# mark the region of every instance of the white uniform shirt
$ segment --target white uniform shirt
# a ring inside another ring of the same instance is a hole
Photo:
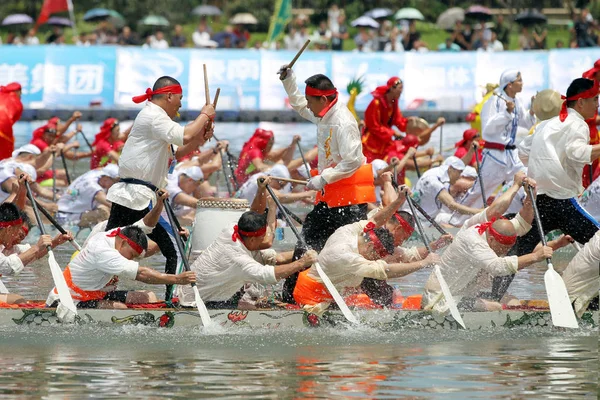
[[[480,235],[477,229],[479,224],[487,222],[486,211],[484,210],[469,218],[442,255],[440,266],[441,272],[447,283],[453,296],[459,297],[466,296],[474,296],[482,291],[491,289],[491,278],[497,276],[504,276],[516,273],[518,269],[518,256],[499,257],[490,247],[487,241],[487,233]],[[425,295],[427,303],[434,302],[441,290],[438,281],[433,271],[425,285]],[[518,236],[524,236],[532,227],[518,215],[510,220],[514,225]],[[444,313],[448,310],[446,303],[443,298],[434,307],[436,311]]]
[[[177,217],[182,216],[189,212],[192,208],[176,203],[175,200],[176,197],[183,192],[179,185],[179,178],[182,173],[181,170],[176,168],[173,173],[168,175],[167,180],[167,186],[166,188],[169,194],[169,198],[174,212]],[[165,220],[168,221],[167,212],[163,210],[162,215]]]
[[[271,249],[259,251],[249,251],[238,238],[235,243],[232,239],[234,223],[223,230],[214,242],[194,261],[190,269],[196,273],[198,287],[201,298],[205,301],[227,301],[247,283],[256,283],[268,285],[277,283],[275,275],[276,252]],[[179,288],[185,292],[185,288]]]
[[[316,117],[307,107],[307,101],[304,95],[299,92],[295,75],[292,71],[283,82],[284,87],[288,95],[291,106],[305,119],[317,124],[318,166],[319,173],[327,183],[332,183],[351,176],[360,167],[365,163],[366,159],[363,155],[361,137],[356,120],[346,106],[338,100],[336,104],[327,112],[323,118]]]
[[[364,229],[368,223],[368,220],[363,220],[358,222],[343,226],[339,228],[330,236],[318,257],[318,260],[323,270],[338,289],[357,287],[361,284],[364,278],[372,278],[382,280],[387,278],[386,270],[387,264],[384,260],[371,261],[364,258],[358,251],[358,241],[359,235],[363,233]],[[309,270],[308,275],[318,282],[322,282],[318,274],[314,265]]]
[[[109,292],[116,290],[116,286],[112,285],[106,286],[115,276],[132,280],[136,278],[139,266],[138,262],[124,258],[115,247],[115,243],[116,237],[109,237],[107,236],[118,228],[105,232],[98,232],[87,240],[86,244],[78,254],[69,263],[69,267],[74,285],[83,290],[90,291],[95,291],[102,290]],[[134,224],[142,229],[143,232],[147,234],[151,233],[153,229],[147,226],[140,220]],[[46,302],[47,305],[51,305],[54,301],[58,300],[58,295],[54,293],[54,289],[52,289]]]
[[[6,275],[10,274],[14,274],[14,275],[18,274],[23,270],[24,266],[21,260],[18,256],[19,255],[14,253],[7,255],[5,253],[5,247],[2,245],[0,245],[0,274]]]
[[[589,213],[598,221],[600,221],[600,178],[597,178],[583,193],[580,200],[581,204],[586,210]]]
[[[12,159],[6,159],[0,165],[0,204],[6,200],[10,195],[10,193],[4,191],[1,186],[5,181],[11,178],[16,177],[15,169],[18,168],[25,171],[27,167],[32,168],[31,166],[26,166],[22,163],[17,162]]]
[[[482,131],[482,138],[486,141],[507,145],[515,144],[517,133],[517,128],[520,126],[528,130],[536,123],[535,116],[530,114],[528,110],[523,105],[520,98],[511,98],[503,91],[501,91],[501,96],[510,101],[515,102],[515,108],[512,113],[508,113],[505,101],[494,95],[483,105],[481,113]]]
[[[546,195],[559,200],[577,197],[583,191],[582,180],[582,172],[585,165],[591,162],[592,147],[589,143],[589,127],[580,114],[573,109],[568,108],[568,116],[563,123],[559,117],[555,117],[539,125],[532,136],[528,164],[528,176],[534,179],[537,183],[537,193]],[[525,147],[523,142],[520,147]]]
[[[413,198],[424,210],[427,213],[433,218],[441,211],[442,204],[438,199],[439,194],[444,190],[447,190],[449,185],[448,166],[443,165],[432,169],[425,172],[417,182],[414,189]]]
[[[124,146],[119,161],[119,177],[124,178],[134,178],[149,182],[160,188],[164,188],[169,167],[169,160],[172,156],[171,145],[182,146],[184,138],[184,127],[171,120],[162,108],[149,101],[136,117],[132,129]],[[135,185],[118,182],[112,186],[108,193],[107,200],[135,210],[142,210],[155,200],[155,196],[152,190],[142,185]]]
[[[600,231],[598,231],[573,258],[568,265],[562,276],[568,291],[571,302],[575,302],[575,310],[578,316],[582,315],[591,300],[599,294],[600,286]]]
[[[71,183],[64,194],[57,202],[59,212],[63,213],[80,215],[87,211],[93,210],[97,205],[95,198],[96,194],[104,190],[98,182],[101,177],[106,174],[100,169],[96,169],[87,172],[80,176]]]

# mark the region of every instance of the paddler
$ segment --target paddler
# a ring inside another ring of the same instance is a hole
[[[367,203],[376,201],[372,167],[365,163],[360,134],[356,120],[346,106],[339,102],[338,92],[330,79],[322,74],[313,75],[305,81],[306,87],[304,95],[299,92],[294,72],[285,65],[278,72],[288,95],[290,104],[301,116],[317,125],[318,167],[306,188],[318,191],[313,210],[308,214],[304,223],[302,233],[308,245],[316,251],[320,251],[331,234],[339,227],[365,219],[367,212]],[[293,291],[297,274],[293,275],[284,286],[283,299],[287,302],[293,302]],[[305,251],[297,246],[295,259]]]
[[[515,243],[518,236],[523,236],[530,230],[533,219],[532,199],[528,197],[519,213],[515,218],[508,220],[501,217],[521,186],[525,175],[521,173],[515,177],[515,183],[511,189],[496,199],[491,206],[468,219],[441,257],[440,268],[453,296],[460,299],[458,305],[460,309],[471,311],[486,311],[501,310],[500,298],[496,298],[491,292],[493,277],[513,274],[522,269],[552,256],[553,249],[559,248],[567,244],[569,238],[564,237],[545,247],[539,246],[533,253],[520,256],[507,256],[508,252]],[[432,305],[437,312],[444,313],[448,312],[448,307],[443,297],[439,283],[433,272],[425,284],[424,306]],[[524,178],[528,185],[535,185],[534,181]]]
[[[370,293],[362,293],[360,288],[366,278],[383,281],[389,279],[402,277],[419,270],[429,265],[439,262],[439,256],[431,254],[422,260],[408,263],[389,263],[384,260],[393,255],[395,248],[394,237],[390,231],[385,228],[387,221],[396,216],[395,211],[404,201],[404,196],[400,196],[395,200],[378,212],[369,220],[363,220],[338,228],[330,237],[317,258],[323,270],[335,286],[345,295],[353,295],[348,299],[351,304],[366,306],[372,306],[376,304],[387,306],[391,305],[392,296],[387,296],[387,299],[380,296],[373,298]],[[333,300],[323,283],[314,266],[300,273],[294,292],[294,298],[306,311],[320,315],[325,311]]]
[[[600,221],[600,177],[594,180],[592,184],[588,186],[581,196],[580,201],[584,209],[598,221]]]
[[[10,158],[14,148],[14,144],[13,125],[20,119],[23,109],[23,105],[21,101],[22,89],[21,85],[17,82],[13,82],[4,86],[0,86],[0,160]]]
[[[122,133],[119,126],[119,120],[115,118],[108,118],[103,123],[92,144],[93,150],[91,154],[90,167],[92,169],[104,166],[109,163],[118,163],[120,153],[125,143],[126,138],[130,132],[133,125]]]
[[[77,308],[127,308],[126,304],[157,302],[156,294],[148,291],[125,291],[117,290],[117,284],[120,278],[135,280],[149,284],[188,284],[195,281],[195,274],[191,272],[184,272],[178,275],[167,274],[158,272],[151,268],[140,266],[138,262],[132,259],[142,256],[148,249],[148,240],[146,235],[158,226],[160,215],[163,209],[163,200],[169,197],[167,192],[162,192],[152,210],[134,224],[126,227],[109,229],[105,232],[97,232],[88,239],[87,243],[83,248],[70,262],[63,274]],[[46,305],[53,307],[59,302],[57,291],[52,289],[46,301]]]
[[[182,225],[191,225],[194,220],[195,213],[198,200],[195,196],[199,189],[200,185],[204,180],[204,175],[202,169],[198,166],[193,165],[191,166],[182,166],[175,169],[174,173],[168,176],[168,180],[167,189],[170,194],[170,201],[174,212]]]
[[[600,144],[600,135],[598,131],[598,126],[600,123],[600,117],[597,111],[594,116],[586,119],[590,132],[590,145]],[[584,187],[588,187],[594,179],[595,180],[600,174],[600,159],[594,159],[592,165],[593,177],[590,177],[590,168],[586,167],[583,171],[583,181],[582,183]],[[600,83],[600,59],[595,61],[595,62],[593,67],[582,74],[583,78],[594,80]]]
[[[156,81],[152,89],[148,88],[145,93],[132,99],[134,103],[147,102],[137,116],[119,159],[119,169],[120,181],[110,188],[107,198],[112,204],[107,230],[132,224],[145,216],[151,207],[156,207],[156,189],[166,187],[167,172],[174,170],[177,158],[185,156],[201,146],[212,137],[215,113],[213,105],[205,105],[196,119],[184,127],[173,120],[177,115],[181,106],[182,88],[177,80],[168,76],[163,76]],[[175,246],[167,230],[171,228],[163,220],[152,232],[149,236],[159,247],[166,259],[165,272],[173,275],[177,269],[178,256]],[[171,298],[170,286],[165,297],[168,302]]]
[[[572,259],[563,273],[562,277],[564,281],[576,314],[580,317],[586,310],[595,311],[599,310],[600,274],[600,231],[598,231],[590,241],[584,245],[582,249]]]
[[[306,268],[316,261],[316,252],[308,251],[298,260],[292,261],[292,251],[278,254],[271,248],[274,237],[277,207],[271,200],[266,213],[267,197],[266,185],[271,184],[274,178],[270,177],[257,178],[258,191],[249,211],[242,214],[237,223],[226,227],[212,244],[194,261],[190,269],[196,273],[199,292],[207,307],[214,308],[236,308],[247,284],[257,283],[265,285],[274,285],[280,280]],[[194,296],[190,288],[178,286],[178,294],[183,304],[193,302]]]
[[[471,128],[463,131],[463,139],[455,143],[455,151],[454,156],[460,158],[466,166],[476,167],[477,163],[476,157],[479,157],[480,161],[482,158],[482,150],[480,149],[478,140],[480,139],[480,133],[475,129]],[[476,154],[474,147],[474,143],[477,148],[477,152]]]
[[[364,127],[362,133],[363,153],[369,162],[375,159],[385,159],[388,154],[391,144],[395,137],[399,139],[405,136],[391,128],[395,126],[401,132],[406,132],[409,119],[403,116],[398,106],[398,102],[403,90],[403,83],[401,79],[397,77],[391,77],[384,86],[377,87],[372,93],[373,99],[365,111]],[[419,137],[426,137],[437,128],[445,123],[445,118],[438,118],[437,122],[419,135]]]
[[[276,178],[291,179],[291,174],[287,167],[282,164],[276,164],[264,172],[258,173],[241,186],[239,190],[235,193],[235,198],[241,198],[246,199],[251,205],[258,191],[258,178],[267,176],[271,177],[271,187],[282,204],[286,204],[293,203],[298,201],[314,199],[316,192],[311,190],[296,192],[291,191],[292,184],[287,182],[281,181]]]
[[[481,117],[482,125],[482,137],[485,141],[484,148],[482,155],[480,175],[483,181],[484,190],[487,196],[491,195],[500,184],[511,179],[517,172],[526,170],[519,158],[516,148],[517,128],[520,126],[528,130],[536,123],[533,109],[526,110],[517,94],[522,91],[523,81],[520,71],[514,69],[510,69],[503,72],[500,78],[499,86],[495,91],[494,97],[490,98],[483,106]],[[470,190],[461,203],[469,207],[484,207],[481,193],[481,186],[478,181]],[[468,215],[455,214],[450,221],[451,225],[459,226],[467,219]]]

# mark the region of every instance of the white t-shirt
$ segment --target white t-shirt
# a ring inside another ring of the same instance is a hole
[[[197,258],[191,266],[191,270],[196,272],[197,284],[201,298],[205,301],[227,301],[247,283],[273,284],[277,283],[275,275],[276,252],[271,249],[259,251],[249,251],[238,238],[237,242],[232,241],[233,225],[233,224],[224,229],[214,242]],[[187,288],[179,287],[185,293]]]
[[[339,228],[330,236],[318,257],[318,260],[323,270],[338,289],[356,287],[360,286],[364,278],[370,278],[382,280],[387,279],[387,275],[385,271],[387,264],[384,260],[369,261],[358,253],[358,240],[359,236],[364,230],[369,221],[363,220]],[[318,282],[322,282],[314,265],[309,270],[308,275]]]
[[[571,302],[575,302],[575,311],[580,317],[587,307],[591,299],[598,296],[600,288],[600,231],[598,231],[573,258],[568,265],[562,276],[568,291]]]
[[[583,193],[580,200],[582,206],[598,221],[600,221],[600,178],[597,178]]]
[[[149,101],[136,117],[129,136],[123,148],[119,161],[119,174],[121,178],[134,178],[149,182],[160,188],[164,188],[167,183],[166,179],[169,167],[169,160],[172,156],[171,145],[183,146],[184,127],[173,121],[162,108]],[[107,200],[135,210],[142,210],[147,207],[150,202],[155,200],[154,192],[145,186],[128,184],[123,182],[118,182],[112,186],[108,193]]]
[[[92,210],[97,206],[95,199],[96,194],[104,190],[98,182],[101,176],[105,175],[101,169],[95,169],[87,172],[75,179],[67,189],[64,195],[57,202],[59,213],[74,214],[78,216],[87,211]]]
[[[5,159],[0,165],[0,204],[6,200],[10,195],[10,193],[4,191],[1,186],[5,181],[11,178],[16,177],[15,169],[20,169],[23,171],[28,171],[34,168],[33,167],[16,161],[12,159]]]
[[[117,277],[135,280],[138,270],[139,265],[136,261],[125,259],[115,247],[115,237],[107,236],[118,228],[106,232],[98,232],[88,239],[87,243],[77,255],[69,262],[69,267],[74,285],[83,290],[90,291],[102,290],[109,292],[116,290],[116,285],[106,286],[115,277]],[[147,234],[151,233],[153,229],[147,226],[141,220],[133,224],[139,227]],[[47,305],[51,305],[54,301],[58,300],[58,295],[54,293],[54,289],[52,289],[46,302]],[[72,291],[72,296],[79,296]]]
[[[3,245],[0,245],[0,274],[13,274],[15,275],[19,273],[23,270],[24,266],[21,260],[18,255],[14,253],[7,255],[5,253],[5,249]]]
[[[433,218],[440,212],[442,204],[438,199],[439,194],[444,190],[447,190],[449,185],[448,166],[443,165],[432,169],[425,172],[417,182],[413,191],[413,198],[423,209],[427,213]]]

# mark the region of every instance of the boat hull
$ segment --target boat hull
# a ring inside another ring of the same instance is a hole
[[[321,317],[298,310],[209,310],[212,320],[224,328],[240,328],[245,327],[271,329],[313,327],[348,326],[347,322],[339,311],[330,311]],[[118,326],[129,325],[139,325],[169,328],[174,327],[199,327],[201,323],[199,315],[195,309],[162,309],[79,310],[78,324],[94,324]],[[383,330],[395,330],[408,328],[423,329],[460,329],[459,325],[449,316],[434,315],[429,312],[417,311],[383,310],[357,310],[355,312],[362,324]],[[465,312],[463,318],[467,329],[472,330],[499,328],[529,327],[552,327],[551,316],[549,310],[505,310],[492,312]],[[0,326],[18,325],[38,327],[61,325],[56,316],[55,309],[47,308],[0,309]],[[581,327],[598,328],[598,312],[586,312],[580,322]]]

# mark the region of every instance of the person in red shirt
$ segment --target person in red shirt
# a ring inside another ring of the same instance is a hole
[[[408,134],[400,140],[393,141],[384,160],[390,164],[394,164],[394,159],[401,161],[406,158],[406,162],[402,163],[403,168],[398,168],[397,181],[399,185],[407,183],[405,175],[407,170],[416,170],[415,164],[412,158],[417,157],[417,165],[421,171],[430,168],[435,162],[439,163],[443,162],[443,158],[440,154],[434,158],[430,157],[434,154],[433,148],[429,148],[424,151],[418,151],[417,148],[420,142],[418,136]]]
[[[119,121],[114,118],[107,118],[104,122],[100,129],[100,132],[96,134],[94,142],[92,144],[93,150],[90,162],[90,168],[93,169],[103,167],[109,163],[118,163],[120,152],[125,143],[121,138],[121,132],[119,128]]]
[[[590,167],[583,168],[582,181],[583,186],[587,188],[596,179],[600,176],[600,169],[599,160],[597,159],[592,162],[591,171],[593,171],[593,176],[590,180]],[[594,145],[600,143],[600,136],[598,130],[598,124],[600,124],[600,117],[597,112],[595,116],[586,120],[590,131],[590,145]],[[593,67],[582,74],[582,77],[600,82],[600,58],[595,62]]]
[[[473,144],[477,142],[480,137],[478,130],[473,128],[463,131],[463,139],[455,144],[456,150],[454,156],[459,158],[467,165],[471,166],[476,167],[476,155],[473,149]],[[478,153],[480,162],[482,158],[482,150],[478,145]]]
[[[14,82],[4,86],[0,86],[0,160],[10,158],[14,149],[13,125],[20,119],[23,109],[23,105],[21,101],[21,84]]]

